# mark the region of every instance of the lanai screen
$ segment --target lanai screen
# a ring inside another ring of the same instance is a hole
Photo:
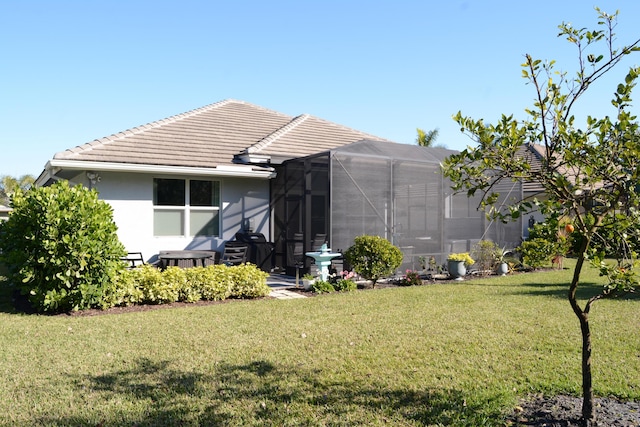
[[[443,263],[449,253],[468,251],[481,239],[491,239],[501,246],[514,247],[520,243],[521,222],[503,224],[489,221],[483,212],[477,210],[479,198],[467,198],[465,194],[453,195],[449,184],[442,176],[440,163],[453,151],[444,149],[373,141],[360,141],[320,155],[290,162],[278,173],[290,195],[281,194],[281,209],[274,208],[276,228],[280,228],[279,235],[288,235],[289,243],[281,242],[280,247],[285,251],[293,246],[290,241],[296,232],[303,242],[303,250],[312,250],[315,235],[326,233],[326,239],[333,250],[344,250],[350,246],[357,235],[367,234],[384,236],[404,252],[404,261],[399,270],[419,268],[419,256],[434,257],[438,263]],[[501,199],[498,204],[506,207],[509,199],[519,199],[523,193],[519,182],[500,186]],[[295,182],[302,186],[294,190],[291,184]],[[278,219],[278,211],[283,212]]]

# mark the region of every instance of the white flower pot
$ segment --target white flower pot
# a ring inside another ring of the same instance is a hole
[[[315,279],[302,279],[304,291],[305,290],[311,290],[313,283],[314,285]]]
[[[466,267],[464,261],[458,261],[448,260],[447,266],[449,274],[453,279],[458,280],[463,280],[463,278],[466,274]]]
[[[499,264],[498,265],[496,269],[496,274],[503,276],[507,274],[509,270],[508,264],[504,262],[503,262]]]

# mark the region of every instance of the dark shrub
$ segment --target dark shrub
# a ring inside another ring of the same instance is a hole
[[[5,223],[0,224],[0,262],[6,264],[8,281],[27,295],[35,310],[47,312],[62,312],[100,306],[105,291],[115,276],[124,266],[119,258],[125,254],[124,246],[118,240],[111,206],[99,200],[97,192],[81,186],[70,187],[65,180],[48,187],[33,188],[25,192],[17,191],[12,198],[13,211]]]

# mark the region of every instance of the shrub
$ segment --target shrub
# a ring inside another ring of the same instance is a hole
[[[357,289],[357,285],[354,281],[346,279],[339,279],[332,285],[335,290],[340,292],[343,291],[353,291]]]
[[[475,261],[479,270],[485,272],[491,272],[494,268],[498,259],[498,253],[502,250],[497,244],[490,240],[481,240],[475,244],[472,249],[471,256]]]
[[[223,300],[230,296],[232,287],[231,276],[228,272],[229,267],[225,265],[222,264],[218,265],[213,265],[205,267],[196,267],[187,269],[187,279],[193,289],[198,289],[201,300],[208,300],[212,301]]]
[[[411,270],[407,270],[405,276],[397,282],[399,286],[413,286],[422,285],[422,280],[420,277],[418,272]]]
[[[151,265],[144,265],[135,269],[140,274],[135,277],[138,286],[142,292],[142,302],[149,304],[164,304],[178,301],[179,289],[182,285],[182,278],[177,270],[182,270],[178,267],[172,266],[163,271],[159,270]],[[179,280],[174,284],[171,279]]]
[[[81,186],[70,187],[66,181],[60,181],[49,187],[34,188],[24,192],[18,190],[12,197],[13,210],[7,221],[0,224],[0,262],[7,264],[7,279],[27,296],[36,310],[47,312],[60,312],[102,306],[104,294],[119,271],[125,268],[119,259],[125,255],[125,249],[117,238],[112,209],[107,203],[98,199],[98,193]]]
[[[159,270],[153,266],[146,264],[130,270],[124,270],[119,274],[108,288],[100,308],[138,304],[164,304],[178,301],[185,302],[195,302],[201,300],[222,300],[229,297],[244,298],[252,298],[265,296],[270,293],[270,289],[266,283],[267,274],[251,264],[246,264],[238,266],[214,265],[184,269],[172,266],[163,271]]]
[[[231,289],[230,296],[236,298],[253,298],[267,296],[270,292],[270,288],[266,283],[267,273],[261,270],[256,266],[252,264],[243,264],[236,266],[228,267],[228,274],[230,274],[230,280],[232,284]]]
[[[535,224],[529,231],[529,238],[520,245],[519,250],[522,255],[523,263],[528,266],[534,268],[539,268],[549,263],[551,258],[556,255],[565,255],[569,250],[571,244],[564,229],[564,225],[556,218],[551,215],[545,222]]]
[[[312,288],[314,292],[321,294],[322,293],[330,293],[335,292],[336,288],[335,290],[334,286],[329,282],[318,279],[312,284]]]
[[[144,294],[142,290],[137,284],[137,279],[142,270],[142,266],[139,268],[121,271],[107,287],[99,308],[105,309],[116,306],[127,306],[142,303]]]
[[[354,245],[348,248],[344,254],[347,261],[352,267],[354,271],[367,280],[371,280],[374,288],[377,281],[381,278],[392,274],[402,263],[403,255],[400,249],[392,244],[387,240],[379,236],[362,235],[354,238]]]

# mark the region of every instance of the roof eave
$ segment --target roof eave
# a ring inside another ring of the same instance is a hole
[[[251,178],[262,179],[270,179],[275,177],[275,170],[270,167],[259,167],[248,165],[220,165],[216,167],[193,167],[124,163],[98,162],[55,159],[51,159],[44,168],[47,173],[43,172],[38,178],[57,174],[60,170],[96,171],[109,172],[152,173],[176,175],[190,175]]]

